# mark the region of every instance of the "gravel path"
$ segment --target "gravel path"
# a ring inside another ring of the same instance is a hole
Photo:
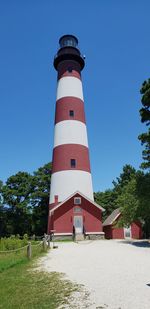
[[[136,246],[125,242],[110,240],[111,241],[100,240],[98,241],[88,241],[76,243],[70,242],[62,243],[58,243],[58,249],[51,250],[46,257],[43,257],[40,261],[40,265],[45,271],[50,271],[62,272],[66,274],[67,278],[79,284],[83,284],[89,293],[86,304],[79,295],[74,296],[79,299],[76,303],[77,308],[90,308],[123,309],[150,309],[150,248]],[[64,307],[68,309],[73,307]]]

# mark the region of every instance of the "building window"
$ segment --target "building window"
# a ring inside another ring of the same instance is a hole
[[[71,168],[75,168],[76,166],[76,160],[75,159],[71,159],[70,162]]]
[[[81,213],[82,212],[82,208],[80,207],[74,207],[74,213]]]
[[[74,200],[74,204],[76,205],[80,205],[81,203],[81,198],[79,197],[75,197]]]
[[[68,72],[71,73],[72,73],[72,69],[73,71],[72,67],[68,67]]]
[[[75,111],[71,110],[69,112],[70,117],[74,117],[74,112]]]

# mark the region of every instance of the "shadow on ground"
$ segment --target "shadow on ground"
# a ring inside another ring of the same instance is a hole
[[[150,248],[150,242],[147,240],[133,241],[135,240],[127,240],[123,241],[120,241],[125,244],[129,244],[137,247]]]

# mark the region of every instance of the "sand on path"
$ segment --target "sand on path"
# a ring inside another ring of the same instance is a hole
[[[87,302],[80,300],[76,308],[97,308],[120,309],[150,309],[150,248],[146,247],[132,245],[122,241],[107,240],[98,240],[96,241],[85,241],[76,243],[70,242],[58,243],[58,249],[51,250],[47,255],[40,260],[40,267],[46,271],[54,271],[64,273],[68,279],[79,284],[83,284],[89,293],[89,298]],[[79,294],[75,297],[80,299]]]

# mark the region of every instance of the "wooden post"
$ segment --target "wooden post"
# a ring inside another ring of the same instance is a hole
[[[28,259],[31,259],[32,253],[31,242],[29,242],[27,248],[27,255]]]
[[[43,238],[43,250],[46,251],[47,247],[47,243],[45,238]]]
[[[50,234],[48,237],[48,249],[50,249]]]

